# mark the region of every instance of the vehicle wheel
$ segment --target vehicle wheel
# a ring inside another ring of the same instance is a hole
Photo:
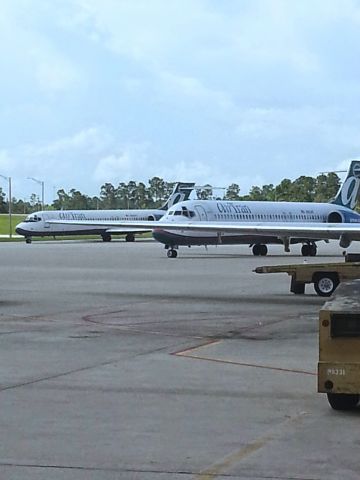
[[[262,256],[266,256],[268,252],[268,249],[266,245],[265,244],[261,244],[260,247],[260,255]]]
[[[326,297],[331,295],[339,284],[339,281],[337,276],[333,274],[325,272],[321,274],[317,274],[314,278],[314,288],[316,292],[319,296],[323,296]]]
[[[135,241],[135,237],[134,234],[129,234],[131,233],[127,234],[125,238],[126,242],[133,242]]]
[[[260,256],[261,254],[261,244],[255,244],[254,246],[253,244],[252,252],[254,256]]]
[[[111,235],[107,233],[103,234],[101,236],[104,242],[110,242],[111,240]]]
[[[177,256],[177,251],[174,249],[169,249],[167,252],[168,259],[169,258],[176,258]]]
[[[304,244],[303,246],[302,244],[301,252],[302,256],[309,256],[311,255],[310,251],[311,253],[311,248],[309,244]]]
[[[352,409],[356,407],[359,401],[359,394],[341,394],[327,393],[328,401],[332,408],[336,410],[348,410]]]
[[[32,238],[30,237],[26,237],[25,240],[27,244],[31,244],[32,242]]]

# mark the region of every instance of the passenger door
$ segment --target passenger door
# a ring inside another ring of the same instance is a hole
[[[202,205],[195,205],[195,209],[200,220],[203,221],[207,221],[208,219],[206,211]]]

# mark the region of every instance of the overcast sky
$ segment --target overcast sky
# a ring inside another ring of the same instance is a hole
[[[41,187],[25,177],[30,176],[45,181],[46,201],[51,202],[57,189],[76,188],[89,195],[97,195],[102,184],[133,180],[146,182],[155,175],[169,181],[181,180],[223,186],[238,182],[244,195],[252,185],[280,182],[284,177],[294,179],[301,175],[316,175],[322,171],[346,168],[351,158],[360,158],[360,1],[348,0],[53,0],[0,0],[0,174],[13,178],[13,197],[28,199],[31,193],[41,194]],[[6,181],[0,178],[0,185],[7,192]]]

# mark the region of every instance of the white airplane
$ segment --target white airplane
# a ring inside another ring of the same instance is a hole
[[[339,239],[341,248],[347,248],[353,240],[360,240],[360,214],[353,211],[360,192],[360,161],[352,161],[347,177],[334,200],[328,203],[296,202],[277,202],[190,200],[176,204],[158,221],[151,225],[147,222],[132,222],[132,227],[143,228],[152,228],[154,238],[165,245],[168,257],[176,258],[178,245],[238,244],[250,244],[254,255],[267,255],[267,244],[284,244],[285,251],[289,251],[290,244],[303,243],[301,251],[304,256],[315,256],[317,251],[316,241],[320,240]],[[123,226],[120,222],[107,223],[108,228]]]
[[[26,243],[31,243],[33,236],[59,236],[99,234],[105,242],[111,241],[111,234],[125,234],[126,241],[130,242],[135,240],[135,233],[144,233],[151,230],[150,226],[146,229],[123,226],[124,227],[104,228],[98,224],[102,222],[107,222],[152,221],[157,221],[165,214],[167,209],[171,207],[175,204],[188,198],[196,183],[190,183],[178,182],[175,185],[172,193],[164,205],[159,209],[109,210],[75,210],[41,211],[35,212],[27,216],[25,220],[16,226],[16,232],[25,237]],[[70,220],[80,220],[84,223],[80,225],[69,224]],[[53,220],[65,221],[63,223],[52,223]],[[89,224],[85,222],[92,222]]]

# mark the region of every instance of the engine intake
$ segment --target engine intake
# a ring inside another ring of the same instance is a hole
[[[329,223],[343,223],[344,221],[343,215],[340,213],[336,211],[332,211],[328,216],[327,221]]]

